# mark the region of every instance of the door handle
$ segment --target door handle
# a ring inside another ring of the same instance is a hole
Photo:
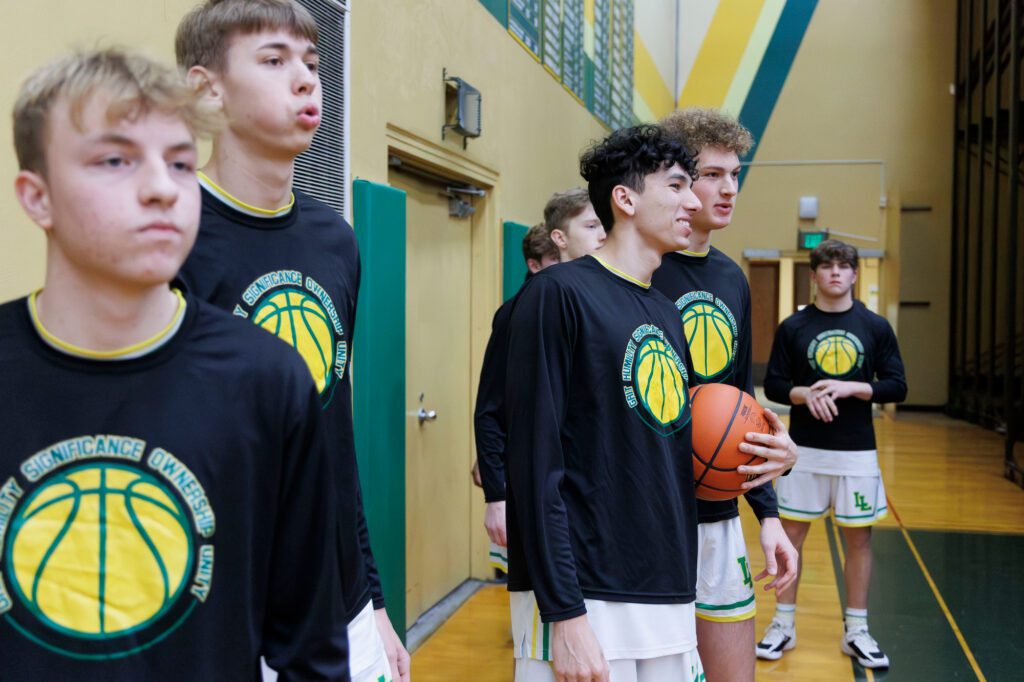
[[[420,425],[427,421],[434,422],[437,418],[437,412],[434,410],[426,410],[425,408],[421,407],[418,412],[417,415]]]

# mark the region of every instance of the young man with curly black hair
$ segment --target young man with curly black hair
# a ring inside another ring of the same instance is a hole
[[[690,217],[702,207],[691,189],[693,156],[653,125],[618,130],[583,154],[581,168],[594,208],[609,234],[600,252],[538,273],[523,290],[511,321],[507,374],[509,580],[517,681],[693,680],[703,675],[696,647],[694,608],[696,569],[696,513],[691,456],[687,353],[677,309],[649,283],[664,254],[689,247]],[[774,461],[746,470],[760,477],[746,485],[758,485],[779,465]]]

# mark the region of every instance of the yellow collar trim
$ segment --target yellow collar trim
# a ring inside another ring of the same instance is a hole
[[[90,359],[107,360],[124,360],[140,357],[158,348],[168,341],[179,329],[183,320],[187,305],[184,297],[178,289],[172,289],[178,300],[177,310],[168,325],[156,334],[148,339],[124,348],[107,351],[96,351],[80,347],[61,340],[46,329],[39,318],[37,306],[37,298],[41,290],[34,291],[28,298],[28,304],[31,320],[36,330],[45,342],[52,347],[71,355]]]
[[[649,289],[652,284],[649,282],[643,282],[622,271],[617,269],[603,261],[602,259],[593,255],[591,256],[602,266],[617,276],[624,279],[645,289]]]
[[[685,255],[695,257],[706,257],[710,254],[710,250],[703,252],[695,252],[683,250],[685,251],[681,252]]]
[[[277,209],[265,209],[248,204],[236,198],[214,182],[203,171],[197,171],[197,175],[200,185],[224,203],[238,211],[254,217],[265,218],[273,218],[285,215],[293,208],[295,201],[295,194],[291,194],[288,204]]]

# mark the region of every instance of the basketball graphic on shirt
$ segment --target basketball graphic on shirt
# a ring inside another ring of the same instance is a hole
[[[676,365],[674,351],[664,341],[654,338],[647,338],[637,351],[637,389],[641,402],[650,414],[662,425],[670,424],[680,416],[687,402],[687,389],[681,373]]]
[[[278,290],[259,303],[252,317],[254,323],[289,343],[298,351],[308,366],[321,396],[331,386],[335,357],[335,347],[331,321],[318,300],[308,293],[297,289]]]
[[[693,365],[693,369],[699,380],[707,382],[724,379],[731,372],[736,352],[738,332],[735,319],[725,304],[706,292],[695,292],[680,299],[676,306],[680,309],[683,326]]]
[[[863,363],[864,355],[863,345],[855,335],[844,330],[829,330],[816,336],[808,348],[808,359],[813,369],[821,375],[828,378],[841,378],[849,376],[859,369]]]
[[[112,463],[97,463],[71,469],[48,478],[19,508],[8,529],[7,574],[14,592],[40,622],[62,634],[78,638],[103,639],[129,634],[158,620],[175,604],[189,582],[193,561],[193,544],[189,518],[173,494],[153,475],[131,467]]]
[[[646,424],[661,435],[668,435],[685,426],[689,419],[688,377],[682,361],[661,330],[653,325],[643,325],[635,330],[627,345],[622,372],[625,394],[628,406],[636,411]]]

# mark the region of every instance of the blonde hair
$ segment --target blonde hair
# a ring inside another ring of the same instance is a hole
[[[224,62],[231,38],[238,34],[248,34],[271,30],[284,29],[315,44],[318,39],[317,27],[314,19],[307,9],[293,0],[209,0],[193,8],[179,23],[175,39],[175,49],[178,65],[186,70],[196,65],[218,70],[225,66]]]
[[[697,155],[706,146],[718,147],[734,152],[739,156],[744,155],[753,145],[754,141],[750,132],[735,118],[717,109],[693,107],[675,111],[664,117],[658,125],[673,139]]]
[[[583,212],[591,203],[587,190],[580,188],[574,188],[561,192],[557,192],[551,196],[544,209],[544,217],[549,233],[556,229],[567,232],[569,221]]]
[[[67,101],[71,123],[80,130],[82,113],[90,98],[100,91],[110,95],[111,101],[107,113],[108,120],[132,119],[154,111],[179,116],[195,136],[215,131],[219,119],[215,114],[201,107],[197,96],[190,91],[176,70],[136,53],[113,48],[63,56],[36,70],[23,83],[13,109],[13,128],[15,149],[20,169],[45,173],[45,146],[50,115],[56,103],[62,100]]]

